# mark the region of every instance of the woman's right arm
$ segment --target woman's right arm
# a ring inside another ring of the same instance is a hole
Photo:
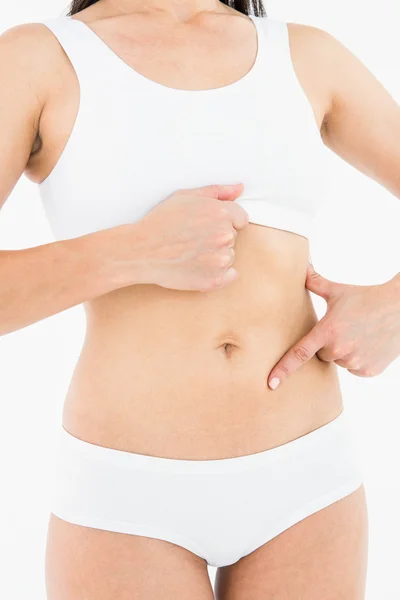
[[[233,267],[236,231],[248,225],[248,215],[240,205],[233,202],[242,192],[242,185],[223,185],[216,184],[188,190],[177,190],[157,205],[139,221],[105,229],[78,237],[20,250],[0,250],[0,336],[17,330],[79,304],[119,288],[140,283],[149,283],[173,289],[207,291],[222,287],[237,278],[237,271]],[[0,209],[26,169],[39,128],[40,116],[46,101],[46,59],[53,54],[42,46],[37,24],[23,24],[12,28],[0,35]]]
[[[0,250],[0,335],[7,334],[119,287],[107,271],[107,262],[104,255],[107,250],[106,235],[93,234],[19,250]],[[41,47],[42,36],[37,35],[39,26],[35,24],[22,24],[7,30],[0,37],[0,208],[3,206],[26,168],[38,132],[40,116],[46,99],[46,48]],[[131,241],[134,247],[135,234],[132,230]]]

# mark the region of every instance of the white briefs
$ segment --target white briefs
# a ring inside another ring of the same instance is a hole
[[[346,413],[342,412],[339,417],[318,429],[283,445],[254,454],[231,458],[211,460],[183,460],[137,454],[99,446],[80,440],[61,427],[57,458],[52,512],[61,519],[79,525],[117,532],[151,537],[177,544],[205,559],[210,566],[218,567],[233,564],[297,522],[353,492],[362,484],[363,476],[358,455],[347,421]]]

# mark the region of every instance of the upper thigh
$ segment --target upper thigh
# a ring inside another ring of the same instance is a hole
[[[364,600],[368,550],[368,519],[364,485],[355,492],[302,520],[233,565],[218,569],[215,582],[217,600],[319,600]]]
[[[205,560],[177,545],[163,540],[133,535],[117,533],[70,524],[51,514],[48,531],[46,555],[46,583],[48,600],[147,600],[210,600],[214,598]]]

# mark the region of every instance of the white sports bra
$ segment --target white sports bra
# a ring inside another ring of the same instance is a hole
[[[66,16],[39,21],[53,32],[72,63],[80,85],[80,105],[72,132],[62,153],[51,173],[37,186],[49,224],[56,239],[65,239],[139,220],[157,204],[178,189],[197,187],[216,183],[225,184],[244,182],[243,194],[236,201],[248,212],[250,222],[292,232],[308,238],[314,215],[321,204],[326,187],[326,151],[311,106],[295,73],[291,58],[287,26],[285,22],[267,17],[250,16],[258,33],[258,54],[251,70],[239,80],[223,87],[201,90],[185,90],[168,87],[149,79],[129,66],[86,24]]]

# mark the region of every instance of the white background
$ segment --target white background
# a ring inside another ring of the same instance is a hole
[[[83,307],[78,306],[6,336],[0,338],[0,397],[1,401],[0,440],[1,471],[0,546],[3,566],[0,581],[0,597],[15,600],[25,598],[44,599],[44,559],[55,437],[60,424],[63,398],[83,340],[85,325]],[[396,359],[382,375],[372,378],[358,378],[339,367],[342,390],[364,466],[370,525],[370,552],[366,600],[394,600],[400,598],[400,581],[398,576],[400,527],[399,431],[400,359]],[[327,203],[320,211],[310,243],[314,266],[325,277],[339,282],[366,285],[387,281],[400,271],[400,201],[328,150],[333,185]],[[400,7],[392,0],[336,0],[332,2],[279,0],[265,5],[269,17],[313,25],[328,31],[340,40],[364,62],[400,104]],[[36,186],[23,176],[0,212],[0,249],[13,249],[36,246],[53,240],[40,203]],[[18,23],[29,22],[64,14],[69,6],[58,0],[20,0],[16,3],[4,1],[0,15],[0,32]],[[318,315],[323,316],[326,305],[320,297],[313,296]],[[216,571],[210,568],[212,580]]]

